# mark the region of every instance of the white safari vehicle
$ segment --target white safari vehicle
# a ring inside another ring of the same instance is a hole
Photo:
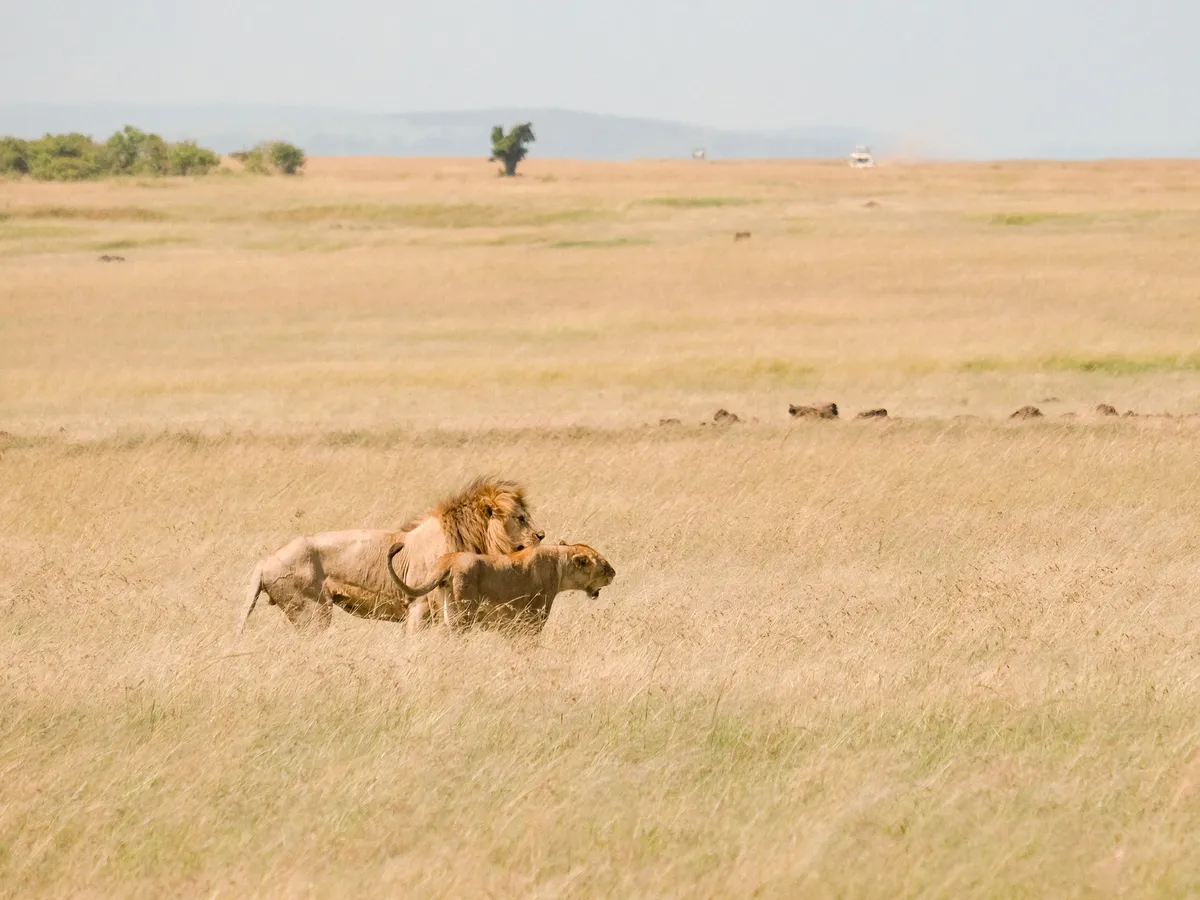
[[[858,145],[850,155],[850,166],[854,168],[875,168],[875,162],[869,148],[863,145]]]

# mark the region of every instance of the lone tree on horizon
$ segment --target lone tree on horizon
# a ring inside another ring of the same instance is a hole
[[[501,161],[504,165],[503,175],[511,177],[515,175],[517,166],[527,155],[527,145],[536,141],[532,128],[532,124],[527,122],[513,127],[506,135],[502,126],[494,126],[491,136],[492,144],[492,154],[488,161]]]

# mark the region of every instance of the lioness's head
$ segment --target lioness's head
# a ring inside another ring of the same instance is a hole
[[[563,576],[563,589],[584,590],[591,599],[599,598],[600,590],[612,582],[616,573],[612,565],[594,549],[584,544],[565,545],[567,562]]]

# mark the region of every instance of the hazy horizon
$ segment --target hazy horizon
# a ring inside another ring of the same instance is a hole
[[[396,8],[374,0],[349,0],[333,9],[304,0],[247,3],[213,0],[202,7],[170,7],[116,0],[100,8],[79,0],[56,0],[26,7],[0,36],[0,70],[8,103],[89,106],[110,104],[290,106],[389,115],[515,107],[559,109],[755,132],[846,126],[878,132],[948,155],[991,157],[1046,155],[1184,155],[1200,152],[1200,119],[1177,112],[1194,108],[1200,61],[1189,45],[1200,24],[1200,9],[1179,0],[1149,0],[1137,8],[1078,0],[1015,0],[1003,7],[964,8],[950,0],[927,0],[918,7],[882,0],[836,5],[749,0],[735,8],[705,0],[663,0],[651,7],[623,0],[581,9],[514,0],[500,17],[478,0]]]
[[[116,105],[74,106],[0,104],[0,133],[33,140],[46,133],[78,131],[99,140],[130,123],[173,140],[192,139],[223,154],[244,149],[264,140],[288,140],[315,156],[486,157],[489,147],[492,126],[532,120],[537,136],[535,155],[545,158],[617,161],[652,158],[688,158],[695,147],[705,147],[712,159],[815,158],[843,157],[857,144],[868,143],[885,154],[899,148],[893,137],[861,128],[815,128],[773,132],[737,132],[654,119],[621,117],[563,110],[523,108],[374,115],[334,109],[248,105],[205,105],[177,107]]]

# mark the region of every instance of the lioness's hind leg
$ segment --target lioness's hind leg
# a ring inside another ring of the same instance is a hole
[[[332,603],[320,592],[297,591],[288,593],[283,599],[276,601],[291,623],[299,630],[326,630],[332,624]]]
[[[297,604],[284,608],[285,613],[290,621],[299,631],[325,631],[332,625],[332,606],[311,601],[307,601],[302,604]]]
[[[317,630],[322,631],[328,630],[332,624],[332,612],[333,606],[332,602],[325,597],[323,597],[316,602],[312,626]]]
[[[279,604],[282,610],[292,624],[299,630],[308,630],[314,623],[318,614],[318,605],[304,598],[299,598]]]

